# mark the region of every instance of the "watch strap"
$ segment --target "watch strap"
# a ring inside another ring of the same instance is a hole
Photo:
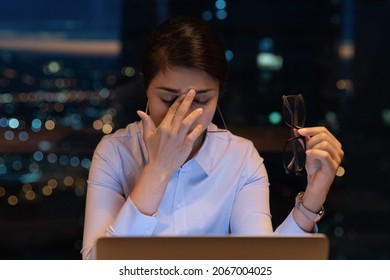
[[[318,213],[316,213],[311,211],[304,206],[302,198],[303,198],[304,192],[299,192],[297,196],[296,195],[295,205],[296,209],[300,211],[305,217],[313,221],[313,222],[317,222],[324,216],[325,212],[324,208],[322,206]]]

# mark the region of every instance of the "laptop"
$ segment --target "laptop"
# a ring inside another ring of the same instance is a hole
[[[308,236],[209,236],[151,237],[103,237],[97,240],[96,248],[98,260],[325,260],[329,258],[329,240],[327,236],[323,234],[315,234]]]

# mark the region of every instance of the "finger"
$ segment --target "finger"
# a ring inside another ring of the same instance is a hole
[[[154,132],[156,128],[154,123],[152,119],[151,119],[149,115],[142,111],[138,110],[137,113],[140,118],[141,118],[143,127],[143,131],[144,136],[148,136],[150,133]]]
[[[194,98],[196,93],[194,89],[190,89],[185,95],[185,96],[183,100],[177,109],[175,116],[172,121],[173,128],[175,129],[179,129],[181,125],[183,120],[186,116]]]
[[[325,127],[308,127],[300,129],[299,128],[298,132],[300,135],[308,137],[312,137],[321,133],[324,133],[330,137],[335,144],[336,145],[341,148],[342,146],[340,142],[335,138],[333,134],[328,131]]]
[[[329,142],[335,148],[339,148],[337,142],[325,132],[321,132],[311,137],[305,136],[307,140],[307,147],[310,148],[311,148],[320,143],[326,141],[324,142]]]
[[[187,135],[187,133],[190,128],[200,116],[201,116],[203,112],[203,108],[197,108],[188,115],[182,122],[182,129]]]
[[[338,166],[339,168],[339,163],[333,159],[331,155],[326,151],[318,149],[312,149],[306,151],[307,158],[307,162],[310,162],[311,160],[316,159],[320,161],[322,166],[325,170],[327,170],[332,173],[332,175],[336,173]]]
[[[202,125],[203,124],[197,124],[193,130],[188,134],[187,138],[190,143],[194,143],[197,138],[203,133],[204,129]]]
[[[328,130],[324,128],[324,130],[320,129],[318,134],[316,134],[307,140],[307,147],[308,149],[313,148],[320,143],[322,143],[323,147],[332,152],[334,155],[342,158],[344,154],[342,150],[341,144]],[[310,136],[305,136],[308,137]]]
[[[332,146],[332,144],[326,141],[321,141],[310,148],[307,150],[318,150],[322,151],[327,152],[336,163],[340,164],[343,156],[343,154],[342,150],[336,147]]]
[[[166,115],[162,121],[160,125],[171,125],[173,120],[180,105],[185,96],[184,97],[184,94],[180,95],[170,107]]]

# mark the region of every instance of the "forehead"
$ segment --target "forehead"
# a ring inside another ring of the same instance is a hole
[[[219,86],[218,82],[205,72],[194,69],[181,67],[174,67],[166,70],[165,71],[159,72],[151,82],[149,88],[170,88],[182,93],[186,92],[193,87],[196,90],[206,89],[213,90],[219,90]]]

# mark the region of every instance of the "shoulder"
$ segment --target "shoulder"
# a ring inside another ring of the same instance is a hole
[[[128,125],[124,128],[119,129],[113,133],[108,135],[103,136],[96,148],[95,152],[109,151],[113,152],[113,150],[117,150],[130,149],[135,145],[139,145],[140,139],[142,139],[142,125],[138,122],[133,122]]]
[[[244,160],[248,157],[259,157],[259,154],[254,145],[252,141],[246,138],[236,135],[229,131],[221,132],[215,133],[207,133],[206,144],[207,147],[206,150],[209,155],[214,155],[217,157],[227,157],[233,159],[240,160]]]
[[[240,154],[245,154],[246,158],[250,157],[251,158],[256,157],[254,158],[260,159],[260,157],[259,153],[255,147],[253,142],[249,139],[236,135],[230,132],[231,142],[228,148],[235,151]]]
[[[253,142],[249,139],[245,138],[241,136],[236,135],[229,131],[229,135],[231,138],[233,143],[235,143],[239,145],[249,146],[254,147]]]
[[[138,138],[139,135],[142,134],[142,127],[139,122],[135,122],[128,124],[125,128],[121,128],[117,130],[113,133],[108,135],[106,135],[102,138],[101,142],[105,143],[110,142],[115,143],[119,143],[124,141],[128,141],[130,139],[134,138]]]
[[[212,171],[218,170],[217,174],[221,174],[221,171],[227,177],[232,174],[242,178],[248,178],[254,176],[263,176],[264,172],[260,167],[263,166],[264,161],[255,147],[252,141],[246,138],[234,134],[229,131],[221,132],[215,133],[208,133],[204,145],[198,155],[197,159],[206,172],[212,173]]]
[[[235,150],[240,150],[242,151],[248,149],[255,149],[253,142],[249,139],[237,135],[232,133],[231,131],[226,131],[228,132],[214,133],[208,133],[208,136],[212,142],[216,142],[217,147],[219,148],[223,148],[223,147]]]
[[[142,126],[140,122],[135,122],[128,124],[126,127],[118,129],[114,133],[104,136],[104,138],[114,140],[119,140],[125,138],[130,138],[135,137],[140,133],[142,133]]]

